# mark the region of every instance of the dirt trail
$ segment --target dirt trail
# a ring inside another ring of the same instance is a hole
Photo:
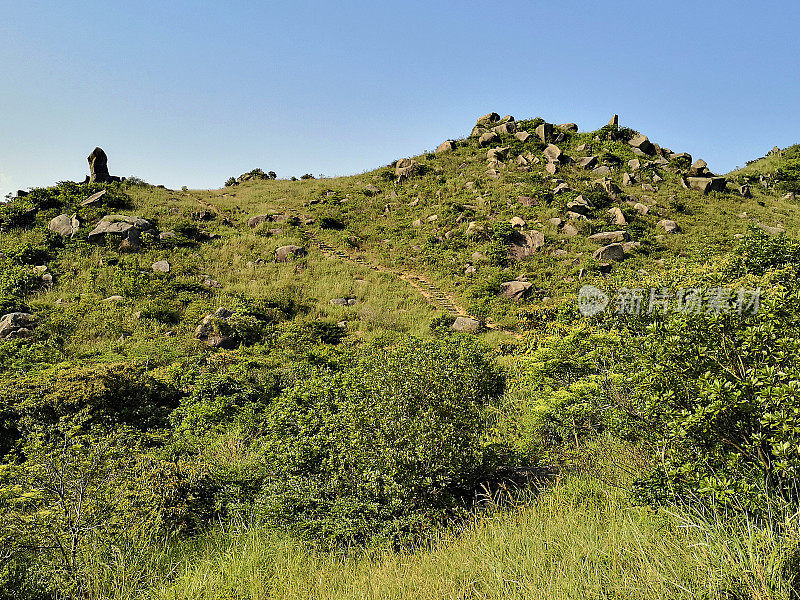
[[[399,271],[367,261],[362,256],[353,256],[334,248],[318,238],[314,232],[301,227],[301,233],[304,238],[318,247],[328,257],[350,262],[378,272],[390,274],[404,281],[410,285],[432,305],[454,316],[462,316],[467,317],[470,315],[465,308],[458,304],[454,297],[440,289],[423,276],[407,271]],[[504,332],[517,338],[522,337],[519,333],[505,329],[487,318],[484,323],[488,329]]]

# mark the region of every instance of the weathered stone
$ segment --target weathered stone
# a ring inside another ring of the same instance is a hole
[[[512,227],[521,228],[525,227],[526,223],[522,218],[515,216],[508,220]]]
[[[687,173],[688,177],[706,177],[710,176],[710,172],[705,161],[701,159],[699,159],[692,164]]]
[[[649,207],[646,205],[636,202],[638,203],[634,203],[633,208],[641,215],[646,215],[649,211]]]
[[[88,235],[88,239],[92,241],[107,235],[114,235],[126,238],[138,237],[140,232],[145,231],[152,230],[153,228],[150,222],[140,217],[121,215],[105,215]]]
[[[255,228],[259,225],[267,221],[271,221],[271,215],[267,214],[257,215],[249,218],[247,223],[250,228]]]
[[[584,157],[577,160],[577,163],[579,167],[586,170],[594,168],[598,165],[598,160],[596,156],[591,156],[587,157]]]
[[[73,237],[78,231],[80,227],[80,222],[74,213],[71,217],[65,214],[63,214],[56,217],[50,221],[48,226],[49,230],[63,237]]]
[[[478,320],[468,317],[458,316],[452,326],[452,329],[456,331],[473,333],[477,332],[480,328],[480,323]]]
[[[103,183],[108,182],[121,181],[120,177],[110,176],[107,164],[107,154],[97,146],[87,158],[90,169],[90,174],[87,179],[87,182],[92,182]]]
[[[494,142],[499,137],[497,133],[492,131],[484,133],[480,136],[478,141],[480,146],[486,146]]]
[[[675,153],[669,154],[669,159],[671,160],[682,159],[689,163],[693,162],[692,161],[692,157],[691,154],[683,152],[681,153]]]
[[[560,227],[563,222],[562,218],[554,217],[549,219],[548,218],[548,223],[556,227]]]
[[[87,206],[92,205],[96,203],[106,194],[106,190],[102,190],[91,195],[86,199],[79,204],[82,206]]]
[[[455,143],[451,140],[447,140],[438,146],[435,151],[438,155],[439,154],[452,151],[455,149]]]
[[[124,300],[123,296],[119,295],[112,295],[102,300],[102,302],[116,302]]]
[[[752,194],[749,185],[743,185],[738,188],[738,190],[740,195],[745,198],[752,198]]]
[[[608,127],[609,126],[616,128],[619,126],[619,116],[616,114],[614,114],[608,123]]]
[[[567,237],[574,237],[578,235],[578,230],[575,226],[570,223],[566,223],[561,230],[561,234]]]
[[[512,239],[508,247],[510,257],[519,260],[529,257],[539,251],[545,244],[545,235],[539,231],[533,230],[524,232],[518,232]]]
[[[566,124],[562,124],[556,125],[557,128],[563,131],[568,132],[577,132],[578,130],[578,125],[574,123],[564,123]]]
[[[621,181],[623,186],[632,186],[636,184],[636,180],[634,176],[628,173],[623,173]]]
[[[500,290],[501,295],[509,299],[516,301],[522,301],[530,292],[532,285],[530,282],[519,281],[518,280],[501,283]]]
[[[531,136],[531,134],[526,131],[519,131],[514,134],[515,138],[522,142],[526,142]]]
[[[487,125],[491,123],[495,123],[500,121],[500,117],[498,113],[492,112],[480,117],[475,124],[479,126],[483,125]]]
[[[567,192],[572,190],[566,182],[562,182],[557,185],[556,186],[553,190],[553,195],[556,196]]]
[[[350,306],[355,305],[357,301],[356,298],[351,298],[344,297],[340,298],[335,298],[330,300],[331,305],[346,306]]]
[[[571,220],[588,220],[586,216],[580,213],[573,211],[567,211],[566,214],[567,218]]]
[[[553,144],[548,144],[544,150],[544,154],[548,161],[553,162],[557,161],[561,158],[562,154],[561,149],[557,146]]]
[[[3,315],[0,319],[0,338],[7,339],[21,338],[28,337],[32,334],[31,329],[35,325],[36,318],[33,314],[22,312],[14,312]]]
[[[514,121],[510,121],[494,127],[492,129],[495,133],[503,135],[513,135],[516,131],[516,124]]]
[[[503,160],[505,157],[510,147],[505,147],[499,147],[493,148],[487,151],[487,160]]]
[[[168,273],[170,272],[171,267],[168,261],[164,260],[160,260],[152,264],[152,270],[157,272]]]
[[[279,263],[284,263],[299,258],[305,257],[307,254],[307,250],[303,247],[292,245],[285,245],[287,246],[282,246],[276,249],[275,254],[275,261]]]
[[[228,309],[220,306],[214,313],[206,315],[198,326],[195,331],[195,338],[202,341],[211,347],[224,348],[232,349],[237,347],[239,343],[234,336],[226,335],[220,332],[220,328],[215,325],[220,322],[226,322],[232,317],[234,313]]]
[[[611,169],[605,165],[600,165],[592,170],[592,173],[598,176],[607,176],[612,173]]]
[[[627,143],[634,148],[637,148],[646,154],[652,154],[656,151],[654,147],[647,137],[641,134],[637,134],[632,137]]]
[[[538,138],[544,143],[548,143],[552,141],[553,137],[553,128],[551,124],[547,123],[542,123],[536,127],[534,131]]]
[[[627,222],[624,215],[619,207],[613,207],[608,210],[609,217],[611,217],[612,223],[616,225],[623,226],[627,224]]]
[[[628,167],[632,170],[637,170],[641,168],[641,163],[639,159],[633,159],[628,161]]]
[[[414,219],[416,220],[412,221],[412,227],[417,228],[421,227],[422,226],[422,222],[421,219]]]
[[[593,253],[593,259],[604,262],[611,261],[619,262],[624,260],[625,256],[623,247],[621,243],[612,243],[600,248]]]
[[[713,191],[724,191],[726,187],[727,181],[725,177],[687,177],[686,182],[689,188],[702,192],[703,194],[707,194]]]
[[[547,173],[551,175],[555,175],[557,171],[557,163],[555,162],[548,162],[545,166],[545,170]]]
[[[625,231],[620,230],[618,231],[603,232],[590,235],[588,239],[593,242],[600,244],[608,244],[620,242],[625,242],[629,240],[629,234]]]
[[[373,184],[368,184],[363,188],[363,192],[365,195],[372,196],[379,194],[381,190],[376,186]]]
[[[680,232],[680,228],[676,222],[672,220],[663,219],[656,224],[663,229],[667,234],[675,234]]]

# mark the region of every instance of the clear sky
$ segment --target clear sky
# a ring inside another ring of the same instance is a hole
[[[287,177],[308,172],[330,176],[355,173],[431,149],[447,138],[466,136],[477,117],[491,111],[523,118],[540,116],[554,123],[577,122],[582,130],[599,128],[616,112],[623,125],[642,131],[659,144],[706,159],[713,171],[725,172],[773,148],[800,142],[800,1],[551,1],[543,2],[401,1],[310,1],[272,2],[0,0],[0,197],[10,190],[81,179],[88,173],[86,157],[98,145],[107,150],[111,174],[137,177],[170,187],[217,188],[228,178],[259,167]]]

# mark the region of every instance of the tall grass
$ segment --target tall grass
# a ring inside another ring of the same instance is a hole
[[[206,539],[179,567],[174,581],[156,583],[143,597],[165,600],[256,599],[524,599],[576,599],[661,598],[746,599],[771,600],[797,598],[789,590],[794,551],[800,538],[797,515],[784,515],[767,524],[731,516],[726,518],[695,510],[654,511],[630,505],[622,492],[582,475],[558,483],[525,505],[509,511],[494,511],[460,529],[443,533],[426,548],[415,552],[374,551],[343,558],[317,553],[280,533],[255,527],[218,531]]]

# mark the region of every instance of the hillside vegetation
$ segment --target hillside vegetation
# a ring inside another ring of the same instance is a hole
[[[174,190],[94,172],[90,181],[30,190],[0,206],[0,374],[0,598],[521,598],[536,593],[545,598],[796,598],[800,584],[800,509],[796,484],[800,462],[800,244],[798,240],[799,147],[778,150],[723,178],[682,150],[665,149],[614,120],[598,131],[489,114],[465,138],[446,141],[435,150],[352,177],[283,179],[255,168],[217,190]],[[608,304],[587,312],[587,292]]]

